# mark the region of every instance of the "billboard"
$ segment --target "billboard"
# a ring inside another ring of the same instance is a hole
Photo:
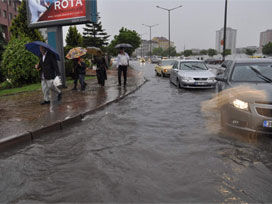
[[[69,25],[86,23],[91,22],[97,22],[97,0],[27,0],[28,26],[34,28],[40,28],[44,27]]]

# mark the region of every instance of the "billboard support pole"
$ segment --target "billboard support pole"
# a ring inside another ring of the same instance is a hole
[[[58,26],[54,27],[51,27],[47,28],[48,40],[48,44],[56,49],[60,57],[60,61],[56,61],[58,62],[58,66],[61,74],[62,84],[63,82],[63,88],[66,88],[66,84],[65,69],[64,49],[63,46],[63,35],[62,26]]]

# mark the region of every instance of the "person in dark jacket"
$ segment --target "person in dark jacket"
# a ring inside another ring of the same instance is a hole
[[[91,61],[97,66],[96,72],[98,83],[99,84],[102,86],[106,85],[105,84],[105,80],[107,80],[107,74],[106,69],[108,68],[107,65],[104,55],[103,57],[101,52],[98,52],[98,55],[94,57],[95,58]]]
[[[53,82],[56,76],[60,76],[60,72],[58,67],[56,58],[55,54],[50,51],[46,48],[42,46],[40,46],[41,57],[39,63],[34,67],[39,70],[40,70],[41,81],[42,89],[44,96],[44,101],[40,103],[42,104],[40,105],[50,104],[50,101],[52,101],[52,92],[54,92],[58,94],[58,100],[59,102],[62,98],[62,94],[61,90],[56,87]],[[51,98],[50,95],[50,90],[51,92]]]
[[[76,65],[76,70],[78,70],[79,81],[81,86],[81,90],[84,91],[86,87],[87,83],[85,82],[86,68],[86,64],[84,62],[83,58],[78,58],[78,61]]]
[[[77,57],[76,59],[73,59],[73,72],[74,86],[72,90],[77,90],[77,85],[79,78],[79,73],[77,68],[79,67],[77,67],[78,61]]]

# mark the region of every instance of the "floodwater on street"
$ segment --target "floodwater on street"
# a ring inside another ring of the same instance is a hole
[[[0,202],[24,202],[29,203],[68,202],[85,203],[97,202],[126,203],[130,202],[141,203],[159,202],[200,203],[272,203],[272,137],[264,136],[256,136],[220,131],[218,122],[210,122],[210,116],[201,112],[201,103],[212,98],[215,90],[188,90],[178,89],[173,85],[169,83],[169,78],[163,78],[155,76],[154,65],[148,63],[144,64],[132,62],[133,67],[143,72],[148,81],[136,92],[96,113],[88,116],[80,123],[63,130],[47,135],[36,140],[32,144],[2,153],[0,157]]]

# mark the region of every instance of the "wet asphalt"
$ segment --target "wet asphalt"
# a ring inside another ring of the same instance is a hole
[[[90,202],[125,203],[129,202],[140,203],[171,203],[175,202],[182,203],[272,203],[272,138],[265,136],[254,136],[241,133],[226,132],[220,129],[218,120],[214,120],[215,115],[204,114],[201,110],[201,103],[212,98],[215,90],[188,90],[178,89],[173,85],[169,83],[169,78],[163,78],[155,76],[154,65],[132,62],[133,67],[143,72],[148,81],[138,90],[124,99],[86,117],[81,123],[38,139],[31,144],[5,152],[0,155],[0,202],[31,203],[58,202]]]

